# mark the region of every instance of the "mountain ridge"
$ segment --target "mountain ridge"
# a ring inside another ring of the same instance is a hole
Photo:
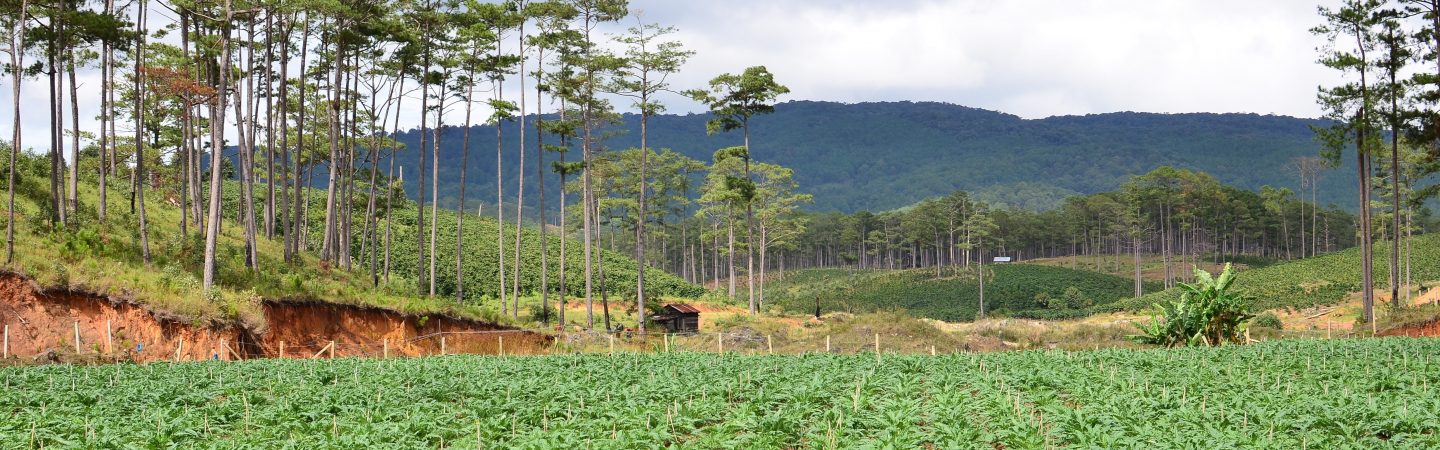
[[[1326,124],[1323,120],[1254,113],[1177,113],[1117,112],[1028,119],[1002,112],[940,102],[870,102],[849,104],[823,101],[791,101],[776,105],[776,113],[753,118],[751,136],[754,159],[794,168],[801,190],[815,194],[814,211],[889,210],[959,189],[974,191],[992,201],[1036,210],[1054,206],[1063,196],[1113,190],[1129,177],[1166,165],[1206,171],[1222,182],[1254,190],[1264,185],[1298,189],[1298,178],[1286,166],[1296,157],[1320,154],[1310,126]],[[741,144],[739,132],[706,135],[707,112],[652,116],[649,127],[652,148],[668,148],[707,163],[716,149]],[[495,201],[494,126],[474,125],[471,131],[471,157],[467,179],[467,197]],[[441,129],[441,203],[455,203],[462,127],[448,126]],[[1322,178],[1318,191],[1321,203],[1347,204],[1354,191],[1343,165]],[[622,131],[601,144],[612,150],[638,146],[638,114],[621,114],[619,124],[605,130]],[[504,123],[506,199],[513,199],[518,158],[515,122]],[[527,196],[534,195],[534,137],[532,129],[526,156]],[[403,152],[397,161],[413,175],[419,160],[415,152]],[[418,145],[419,129],[409,129],[396,136],[411,149]],[[418,191],[418,178],[406,177],[407,190],[413,198]],[[547,191],[556,192],[559,177],[546,173]],[[553,210],[559,203],[553,194],[546,201]],[[578,148],[572,148],[568,160],[578,159]],[[559,155],[547,154],[547,165]]]

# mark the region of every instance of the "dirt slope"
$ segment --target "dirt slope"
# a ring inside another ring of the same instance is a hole
[[[249,328],[238,323],[192,322],[152,311],[140,304],[78,291],[43,289],[28,279],[16,274],[0,274],[0,321],[8,330],[8,354],[13,358],[41,361],[76,360],[130,360],[139,361],[255,358],[260,357],[311,357],[334,341],[334,356],[378,356],[383,353],[411,356],[440,353],[444,335],[444,351],[451,353],[497,353],[503,336],[505,353],[532,353],[549,346],[549,336],[475,321],[439,316],[414,316],[377,308],[314,302],[263,302],[264,325]],[[80,344],[78,350],[75,344],[77,331]]]

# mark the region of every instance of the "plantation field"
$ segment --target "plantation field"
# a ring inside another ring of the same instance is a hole
[[[1440,446],[1440,373],[1434,370],[1440,339],[1387,338],[1360,340],[1291,340],[1236,347],[1164,350],[1040,351],[936,356],[856,355],[749,356],[697,353],[514,357],[457,356],[410,359],[270,360],[137,365],[16,367],[0,369],[0,441],[11,447],[413,448],[423,447],[490,448],[623,448],[681,446],[689,448],[1166,448],[1422,448]]]
[[[1321,305],[1329,305],[1341,302],[1347,294],[1360,291],[1361,265],[1359,248],[1351,248],[1346,250],[1320,256],[1241,271],[1234,286],[1252,299],[1250,304],[1255,311],[1282,308],[1298,309]],[[1414,236],[1412,243],[1411,280],[1416,283],[1440,281],[1440,234]],[[1149,294],[1142,297],[1095,307],[1094,312],[1104,312],[1145,309],[1162,300],[1179,298],[1180,289],[1170,289]],[[1389,247],[1387,242],[1376,242],[1374,258],[1374,285],[1377,290],[1387,290]],[[1402,242],[1400,275],[1402,282],[1405,278],[1405,247]]]
[[[818,297],[822,311],[862,312],[904,310],[916,316],[948,321],[968,321],[976,318],[979,305],[979,286],[974,267],[967,270],[946,268],[937,279],[934,269],[888,270],[810,269],[787,272],[784,277],[767,285],[766,300],[792,313],[812,313]],[[1107,304],[1133,296],[1133,280],[1085,270],[1026,264],[986,265],[985,297],[987,313],[994,315],[1050,319],[1082,316],[1088,307]],[[1159,286],[1147,281],[1146,290],[1158,290]]]

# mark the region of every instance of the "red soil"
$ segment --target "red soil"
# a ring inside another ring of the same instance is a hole
[[[236,359],[280,356],[283,344],[285,357],[312,357],[334,341],[333,356],[379,356],[388,349],[388,354],[412,356],[440,353],[443,333],[445,353],[498,353],[502,338],[505,354],[540,352],[549,346],[550,336],[476,321],[434,315],[415,316],[377,308],[317,302],[266,302],[263,306],[265,325],[258,331],[233,323],[198,323],[152,311],[142,304],[78,291],[43,289],[18,274],[0,274],[0,323],[8,328],[8,354],[13,358],[32,358],[37,361],[72,359],[155,361],[161,360]],[[78,352],[74,341],[78,328],[80,345]]]

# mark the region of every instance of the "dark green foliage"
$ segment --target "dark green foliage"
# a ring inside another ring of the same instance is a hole
[[[1251,305],[1256,312],[1283,307],[1303,308],[1339,303],[1348,294],[1360,290],[1360,253],[1358,247],[1311,258],[1245,270],[1236,285],[1252,298]],[[1414,236],[1411,246],[1413,251],[1411,262],[1412,278],[1418,280],[1440,279],[1440,233]],[[1092,312],[1139,311],[1147,309],[1154,304],[1179,298],[1181,291],[1177,288],[1151,293],[1137,299],[1132,299],[1092,308]],[[1382,262],[1387,256],[1386,252],[1376,252],[1375,259]],[[1402,265],[1405,260],[1402,254]]]
[[[904,310],[921,317],[950,321],[969,321],[977,317],[979,297],[978,281],[973,266],[935,279],[933,269],[893,271],[859,271],[844,269],[811,269],[792,272],[767,286],[766,300],[792,313],[814,313],[816,297],[820,299],[822,312],[840,311],[859,312]],[[987,311],[993,315],[1035,318],[1061,318],[1081,316],[1090,304],[1106,304],[1129,297],[1133,289],[1132,281],[1121,277],[1059,267],[1023,264],[986,266],[985,295]]]
[[[464,221],[464,242],[466,254],[464,259],[465,287],[466,298],[497,298],[500,290],[496,246],[497,231],[493,218],[479,218],[472,216]],[[417,217],[412,206],[396,211],[391,264],[392,274],[414,279],[418,267],[414,227]],[[439,215],[440,230],[452,230],[440,233],[436,253],[437,264],[447,269],[436,272],[437,296],[453,295],[455,286],[453,266],[455,259],[454,234],[455,212],[442,211]],[[611,299],[624,298],[626,293],[633,293],[635,284],[635,262],[622,253],[607,250],[598,253],[605,267],[605,278]],[[540,283],[540,244],[538,230],[527,227],[522,231],[520,291],[525,294],[538,294]],[[647,297],[672,296],[697,297],[704,294],[704,289],[685,282],[674,275],[649,267],[646,273]],[[578,239],[570,239],[566,265],[568,290],[572,299],[584,293],[583,248]],[[550,239],[550,286],[558,292],[560,246],[558,236],[551,234]],[[513,236],[507,236],[506,253],[512,255]],[[508,225],[506,234],[513,233],[513,225]],[[507,258],[506,271],[514,261]],[[598,301],[600,290],[595,290]]]
[[[1315,155],[1319,150],[1309,126],[1325,124],[1315,120],[1251,114],[1157,114],[1128,112],[1027,120],[1003,113],[934,102],[899,102],[848,104],[794,100],[776,105],[774,113],[751,125],[752,152],[762,160],[795,169],[797,182],[815,196],[814,211],[889,210],[961,189],[976,191],[978,197],[1009,206],[1045,208],[1071,193],[1095,193],[1116,189],[1131,176],[1164,165],[1207,171],[1222,183],[1252,190],[1264,185],[1295,186],[1298,180],[1286,167],[1294,157]],[[697,160],[708,160],[716,149],[741,144],[738,133],[705,136],[708,114],[656,115],[649,120],[649,142],[654,147],[667,147]],[[447,128],[442,131],[441,205],[452,203],[457,189],[460,128]],[[1342,167],[1320,179],[1320,203],[1353,204],[1354,185],[1344,175],[1354,170]],[[467,175],[468,189],[480,198],[494,198],[494,165],[473,160]],[[639,133],[621,133],[605,141],[611,149],[638,147]],[[493,148],[494,129],[487,126],[471,132],[475,148]],[[639,115],[626,114],[614,130],[638,130]],[[413,152],[401,154],[401,163],[412,173],[419,157]],[[413,130],[401,133],[400,140],[413,148],[419,135]],[[407,177],[407,192],[416,193],[418,178]],[[506,183],[514,183],[515,166],[506,168]],[[558,180],[549,178],[547,188],[555,193]],[[516,132],[512,124],[506,124],[505,135]],[[554,209],[559,199],[548,198]]]
[[[692,352],[525,357],[459,356],[395,359],[343,358],[332,360],[271,359],[213,362],[0,368],[0,377],[12,387],[0,391],[6,418],[0,421],[0,440],[9,448],[534,448],[593,449],[675,447],[713,449],[866,448],[1011,449],[1073,448],[1096,449],[1420,449],[1440,447],[1435,361],[1440,339],[1277,340],[1250,346],[1154,350],[959,352],[955,345],[941,347],[942,356],[885,354],[754,356]]]
[[[1160,311],[1160,318],[1152,316],[1149,322],[1136,324],[1142,333],[1131,337],[1137,342],[1168,347],[1183,346],[1217,346],[1232,343],[1245,343],[1243,332],[1245,323],[1254,316],[1248,312],[1247,298],[1231,288],[1236,276],[1232,267],[1228,263],[1218,277],[1212,277],[1209,273],[1199,269],[1195,270],[1196,283],[1191,284],[1181,283],[1178,288],[1182,291],[1180,300],[1155,304]]]
[[[1283,330],[1283,323],[1276,315],[1267,312],[1257,315],[1251,324],[1252,327],[1279,330]]]
[[[499,284],[496,244],[497,231],[493,217],[471,217],[464,221],[464,243],[466,253],[464,263],[466,298],[478,301],[487,298],[498,298]],[[422,266],[417,262],[416,227],[421,226],[428,230],[429,223],[419,224],[415,202],[404,201],[395,206],[390,260],[391,278],[416,279]],[[439,229],[436,256],[437,265],[443,270],[436,270],[436,295],[453,297],[455,286],[454,263],[455,259],[454,232],[456,213],[442,209],[439,213]],[[527,226],[522,232],[520,289],[523,294],[538,294],[540,284],[539,231]],[[604,259],[606,280],[610,287],[610,298],[623,298],[623,292],[633,292],[635,283],[635,263],[622,253],[607,251],[599,253]],[[704,294],[704,289],[658,269],[648,267],[646,275],[647,296],[668,296],[697,297]],[[568,243],[567,282],[571,299],[583,294],[583,251],[578,239],[571,238]],[[311,190],[308,197],[310,204],[310,236],[317,241],[323,234],[325,191]],[[559,293],[559,236],[552,233],[549,239],[550,267],[550,287]],[[357,216],[353,255],[356,259],[354,271],[367,274],[369,249],[361,253],[363,239],[360,235],[361,218]],[[507,272],[511,270],[513,254],[513,224],[506,227]],[[380,234],[375,241],[382,246],[376,251],[378,266],[383,271],[383,235],[385,226],[382,200]],[[238,185],[226,183],[226,202],[238,201]],[[363,213],[366,200],[363,196],[355,196],[354,212]],[[234,220],[235,211],[226,209],[226,220]],[[263,202],[263,191],[256,196],[256,202]]]

